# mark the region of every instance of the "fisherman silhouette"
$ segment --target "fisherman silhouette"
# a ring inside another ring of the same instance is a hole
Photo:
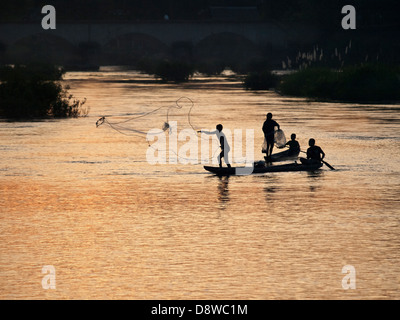
[[[304,164],[312,164],[319,163],[324,160],[325,154],[323,151],[320,147],[315,145],[315,139],[311,138],[310,140],[309,138],[309,146],[310,146],[307,150],[307,159],[301,158],[300,157],[300,161]]]
[[[280,126],[276,121],[272,120],[272,113],[268,113],[266,117],[266,120],[263,125],[262,130],[263,131],[266,143],[266,148],[265,153],[266,151],[266,158],[265,156],[266,161],[270,161],[274,145],[274,141],[275,127],[278,127],[278,131],[280,128]]]
[[[290,156],[298,154],[300,151],[300,145],[298,141],[296,141],[296,134],[293,133],[291,136],[291,140],[286,143],[286,146],[289,146],[288,152],[288,156]]]
[[[231,164],[229,162],[228,154],[230,150],[230,147],[226,139],[226,135],[222,132],[223,128],[222,124],[218,124],[215,131],[211,131],[211,132],[203,130],[200,130],[196,132],[204,133],[209,135],[216,134],[218,139],[220,143],[221,152],[218,157],[219,166],[222,167],[222,159],[223,157],[225,162],[228,167],[231,167]]]

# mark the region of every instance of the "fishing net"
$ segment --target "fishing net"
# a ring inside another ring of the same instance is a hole
[[[106,125],[121,134],[128,136],[136,136],[145,138],[149,147],[159,152],[172,152],[178,159],[192,162],[201,160],[201,163],[208,163],[215,160],[220,152],[220,143],[216,135],[211,135],[211,146],[210,155],[207,150],[204,156],[200,147],[201,159],[198,157],[188,157],[175,146],[176,150],[172,148],[165,149],[154,148],[150,142],[154,141],[152,136],[156,136],[165,133],[170,135],[178,133],[178,123],[184,124],[182,129],[187,129],[188,124],[192,130],[186,131],[197,138],[192,140],[196,142],[198,138],[209,142],[209,137],[205,137],[199,131],[200,127],[194,126],[191,121],[191,113],[194,106],[194,102],[190,98],[182,97],[175,101],[175,105],[159,107],[150,111],[127,117],[125,116],[103,116],[97,120],[96,127]],[[279,130],[275,135],[276,146],[285,145],[286,141],[283,131]],[[187,141],[180,141],[179,144],[187,144]],[[242,162],[236,159],[236,163]],[[265,146],[263,149],[267,147],[264,141]]]
[[[286,138],[284,133],[283,130],[279,129],[280,130],[275,131],[274,137],[274,141],[277,147],[279,148],[283,148],[286,144]]]
[[[169,106],[164,106],[157,108],[145,113],[138,114],[138,115],[120,120],[116,117],[110,116],[102,116],[96,123],[96,127],[106,124],[114,130],[122,134],[130,136],[140,136],[157,135],[172,128],[170,124],[170,117],[174,110],[189,109],[186,115],[180,115],[187,118],[187,122],[194,131],[197,131],[192,124],[190,118],[194,103],[190,98],[182,97],[175,101],[175,105]],[[158,133],[153,130],[150,133],[149,130],[154,128],[154,124],[157,118],[162,117],[163,109],[165,113],[165,119]],[[151,125],[149,128],[140,124],[144,122]],[[174,120],[181,120],[175,113],[174,115]]]
[[[274,134],[274,139],[275,145],[279,148],[283,148],[286,144],[286,138],[284,133],[283,130],[279,129],[280,130],[276,130]],[[262,153],[266,153],[267,147],[267,142],[265,138],[264,137],[264,141],[262,145]]]
[[[96,128],[106,124],[112,129],[123,135],[130,136],[136,136],[145,138],[149,147],[154,149],[150,142],[153,141],[151,136],[156,136],[165,132],[168,134],[176,134],[179,129],[185,129],[189,126],[192,130],[186,131],[186,133],[191,133],[198,138],[209,141],[198,132],[200,128],[192,124],[191,119],[191,114],[194,107],[194,103],[189,97],[182,97],[175,101],[175,104],[170,106],[162,106],[147,112],[138,114],[129,118],[124,117],[110,116],[103,116],[96,121]],[[165,150],[157,149],[154,150],[165,152],[172,152],[178,158],[183,161],[196,161],[198,158],[185,157],[184,155],[178,154],[178,150],[175,151],[170,148]],[[217,148],[211,157],[208,156],[200,161],[208,161],[215,158],[220,153],[219,148]],[[160,130],[156,129],[158,123]],[[216,139],[214,136],[214,144]]]

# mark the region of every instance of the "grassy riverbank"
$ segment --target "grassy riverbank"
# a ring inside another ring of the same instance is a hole
[[[342,68],[338,70],[326,67],[310,67],[282,76],[278,77],[267,71],[248,74],[244,79],[243,84],[246,89],[255,90],[263,90],[271,88],[275,88],[281,95],[304,97],[319,100],[358,102],[400,101],[400,66],[392,66],[381,64],[361,64]]]
[[[304,69],[283,77],[278,87],[278,91],[283,95],[298,96],[321,100],[332,100],[356,102],[383,101],[395,101],[400,100],[400,69],[398,65],[396,67],[378,64],[365,64],[361,65],[347,67],[340,70],[335,70],[327,68],[310,68]]]

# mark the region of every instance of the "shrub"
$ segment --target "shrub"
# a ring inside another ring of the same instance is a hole
[[[223,61],[216,59],[206,59],[208,60],[203,60],[196,64],[196,70],[202,74],[209,76],[213,76],[221,74],[225,69],[226,66],[224,61]]]
[[[194,72],[194,68],[191,64],[183,62],[163,60],[156,65],[154,72],[155,76],[165,82],[171,81],[176,82],[185,82],[189,80],[189,78],[193,76]]]
[[[267,70],[259,72],[252,72],[247,75],[243,80],[243,84],[246,89],[255,90],[267,90],[271,88],[273,88],[277,85],[279,78],[278,76]]]
[[[139,61],[136,66],[137,69],[142,72],[153,75],[164,82],[172,81],[173,82],[185,82],[189,80],[189,78],[193,76],[195,69],[193,65],[187,62],[164,60],[144,58]]]
[[[0,117],[11,119],[44,118],[76,117],[87,114],[89,110],[82,107],[85,102],[74,99],[72,95],[68,95],[67,88],[63,88],[59,81],[62,80],[63,71],[55,66],[39,64],[28,65],[4,66],[0,68]]]

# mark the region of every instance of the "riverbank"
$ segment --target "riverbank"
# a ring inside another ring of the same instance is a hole
[[[28,64],[30,65],[0,66],[0,118],[14,120],[37,119],[59,118],[76,117],[88,115],[89,109],[83,107],[87,99],[82,101],[75,99],[72,95],[68,93],[68,87],[62,85],[64,71],[56,66],[45,64]]]
[[[304,97],[320,101],[330,101],[353,102],[377,102],[400,101],[400,70],[399,66],[392,66],[377,64],[361,64],[363,65],[345,67],[341,70],[336,70],[328,68],[308,68],[283,76],[277,88],[278,92],[283,95]]]

